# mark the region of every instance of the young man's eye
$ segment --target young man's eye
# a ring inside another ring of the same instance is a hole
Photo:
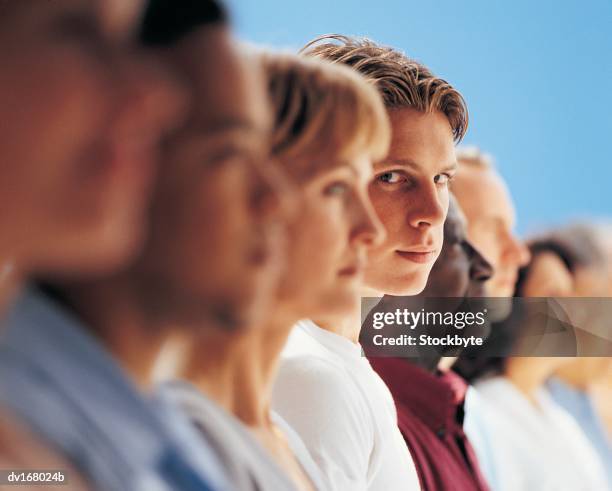
[[[348,189],[348,187],[345,183],[339,182],[334,183],[330,184],[324,188],[324,194],[327,196],[337,196],[344,195]]]
[[[450,174],[444,173],[443,174],[439,174],[434,177],[434,182],[437,184],[448,184],[452,177]]]
[[[379,175],[376,179],[382,182],[390,184],[395,184],[401,182],[406,179],[402,176],[402,174],[398,172],[389,171]]]

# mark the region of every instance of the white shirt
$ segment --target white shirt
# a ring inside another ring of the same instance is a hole
[[[282,356],[280,369],[273,391],[272,406],[301,437],[315,461],[320,467],[331,489],[338,491],[373,491],[416,490],[420,489],[417,473],[409,451],[397,426],[397,413],[390,391],[362,354],[360,346],[343,337],[320,328],[310,321],[301,321],[294,328]]]
[[[240,420],[226,411],[192,385],[185,382],[174,381],[161,384],[157,392],[157,398],[173,405],[186,413],[190,419],[205,437],[207,442],[216,452],[231,480],[232,490],[237,491],[257,491],[262,490],[295,491],[297,487],[285,472],[272,458],[268,452],[256,439]],[[275,425],[282,431],[295,458],[311,481],[315,489],[325,491],[323,480],[319,470],[298,435],[276,414],[272,413],[271,418]]]
[[[608,491],[604,470],[594,450],[577,425],[565,411],[552,400],[544,390],[539,390],[536,396],[539,407],[534,406],[510,381],[503,377],[495,377],[476,384],[475,389],[469,392],[466,403],[464,428],[478,457],[481,468],[487,479],[492,491]]]

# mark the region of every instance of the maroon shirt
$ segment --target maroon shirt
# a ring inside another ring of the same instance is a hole
[[[369,358],[372,366],[389,387],[396,405],[398,414],[398,426],[409,448],[419,475],[421,487],[426,491],[485,491],[489,489],[480,471],[475,454],[463,430],[463,406],[467,389],[467,385],[462,378],[453,372],[432,374],[403,358]]]

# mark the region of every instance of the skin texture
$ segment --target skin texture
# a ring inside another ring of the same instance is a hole
[[[72,0],[43,1],[25,0],[7,10],[0,31],[0,104],[3,124],[0,129],[0,224],[3,232],[0,242],[0,257],[13,260],[23,274],[36,273],[53,275],[107,271],[125,262],[135,251],[141,239],[144,224],[143,213],[155,169],[156,147],[161,133],[178,122],[185,96],[164,70],[126,45],[126,35],[134,29],[139,2],[127,2],[123,10],[110,14],[107,10],[113,3]]]
[[[370,199],[387,232],[386,240],[369,252],[364,281],[368,293],[376,292],[397,295],[415,295],[424,289],[430,271],[442,248],[444,222],[448,208],[449,195],[448,182],[455,172],[456,160],[452,131],[447,119],[442,112],[421,113],[412,109],[398,109],[389,111],[392,128],[392,141],[387,158],[375,165],[373,181],[370,186]]]
[[[506,186],[499,174],[491,168],[480,168],[466,164],[461,166],[452,185],[452,189],[468,221],[468,238],[493,267],[494,274],[487,284],[488,295],[495,297],[507,297],[512,296],[519,268],[529,262],[529,253],[527,248],[513,233],[515,218],[514,208]]]

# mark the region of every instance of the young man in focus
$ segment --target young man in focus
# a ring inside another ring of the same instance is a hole
[[[398,425],[409,448],[418,472],[421,488],[428,491],[444,491],[450,489],[461,491],[483,491],[488,489],[477,462],[476,456],[463,430],[464,404],[468,386],[464,380],[450,369],[457,355],[448,356],[444,348],[439,347],[424,351],[419,358],[398,358],[386,356],[368,357],[372,366],[389,387],[398,411]],[[457,299],[482,296],[485,283],[491,275],[491,267],[467,238],[467,223],[456,201],[452,198],[444,228],[444,244],[441,253],[431,271],[426,287],[418,297],[432,300],[426,305],[429,310],[445,311]],[[381,300],[390,304],[402,302],[391,298]],[[382,307],[388,312],[393,308]],[[458,348],[445,348],[450,351]]]
[[[449,203],[448,183],[456,171],[455,142],[462,138],[467,126],[467,110],[462,97],[453,87],[420,64],[391,48],[380,46],[371,41],[339,36],[323,36],[303,48],[303,54],[351,66],[363,75],[376,87],[383,98],[391,124],[392,135],[390,149],[386,157],[374,165],[374,177],[369,186],[370,199],[386,230],[386,239],[368,251],[361,296],[414,295],[424,288],[430,271],[442,248],[444,223]],[[273,396],[273,407],[299,434],[328,479],[332,489],[402,490],[419,488],[418,476],[407,447],[397,426],[396,410],[389,390],[362,355],[359,343],[360,321],[359,298],[356,294],[354,314],[322,316],[301,322],[295,328],[286,347]]]

